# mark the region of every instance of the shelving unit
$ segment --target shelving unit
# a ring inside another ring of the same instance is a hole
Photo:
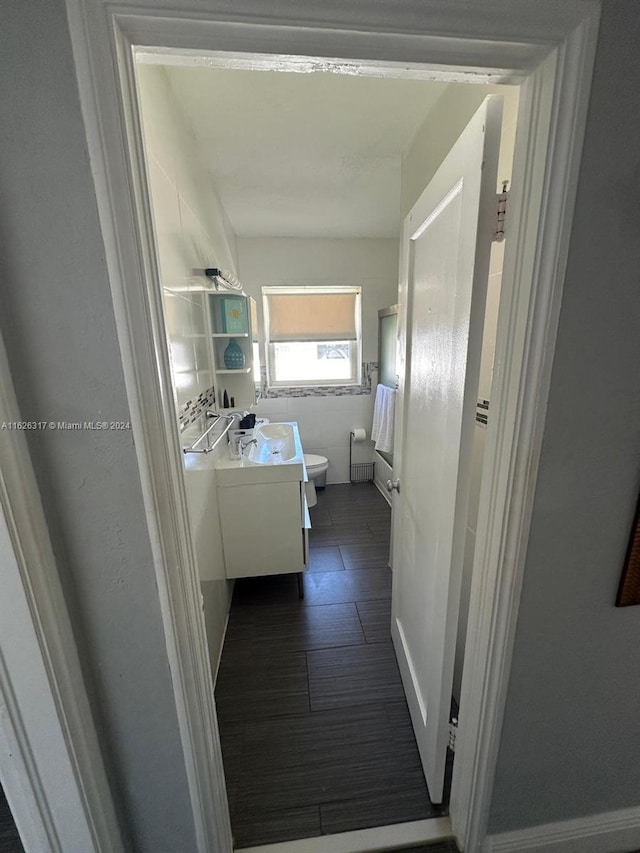
[[[252,327],[256,316],[255,300],[242,294],[224,291],[207,294],[208,306],[209,337],[211,345],[214,368],[214,384],[218,411],[224,411],[223,402],[225,390],[230,402],[229,408],[244,409],[254,404],[256,399],[255,385],[253,375],[253,342],[256,330]],[[224,352],[233,338],[244,353],[244,367],[231,369],[225,367]]]

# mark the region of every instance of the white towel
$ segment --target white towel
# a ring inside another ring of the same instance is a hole
[[[395,406],[396,390],[379,384],[376,391],[371,437],[375,444],[375,449],[387,452],[393,452]]]

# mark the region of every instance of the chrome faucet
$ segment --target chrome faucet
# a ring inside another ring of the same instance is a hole
[[[257,439],[253,438],[244,442],[240,438],[239,443],[240,454],[242,454],[250,445],[255,444],[257,445]]]

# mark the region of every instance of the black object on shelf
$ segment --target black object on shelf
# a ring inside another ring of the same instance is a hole
[[[226,389],[225,388],[223,395],[223,408],[225,409],[229,408],[229,399],[228,394]]]

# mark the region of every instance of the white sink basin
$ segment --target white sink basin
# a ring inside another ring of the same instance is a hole
[[[254,441],[244,454],[245,461],[251,464],[270,465],[291,463],[299,460],[299,452],[296,443],[296,435],[292,423],[269,423],[257,428],[254,432],[253,437]]]
[[[264,423],[254,429],[252,437],[255,441],[246,447],[240,458],[230,458],[222,453],[216,460],[216,473],[218,485],[223,487],[245,484],[253,484],[275,482],[306,481],[307,477],[304,465],[304,455],[296,422]]]

